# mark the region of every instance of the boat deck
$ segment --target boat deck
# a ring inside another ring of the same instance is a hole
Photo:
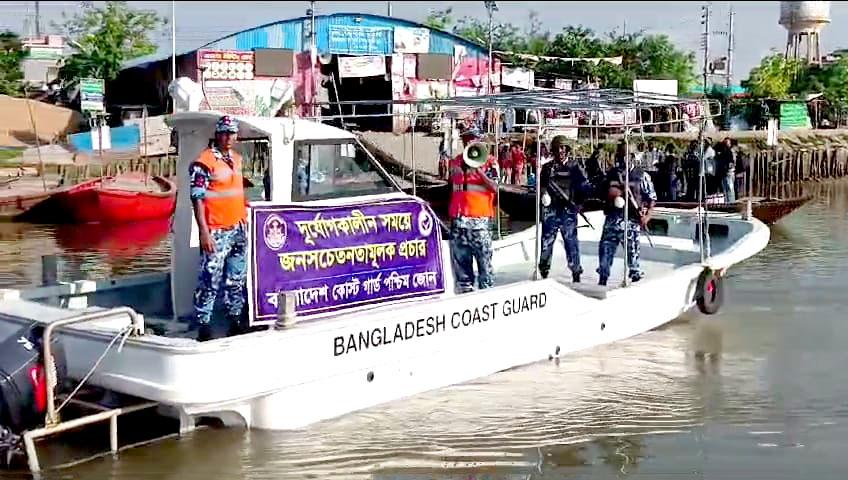
[[[613,265],[610,277],[606,286],[598,285],[598,275],[596,271],[598,263],[597,252],[591,252],[581,258],[584,271],[581,277],[581,282],[576,284],[572,282],[572,276],[565,263],[565,258],[555,253],[550,278],[586,297],[598,300],[604,300],[609,293],[622,287],[624,265],[619,253]],[[195,338],[196,328],[185,321],[176,321],[164,318],[146,317],[145,324],[160,335],[171,338]],[[495,287],[533,279],[533,262],[523,262],[495,269]],[[649,281],[653,278],[659,278],[674,270],[677,266],[672,263],[647,260],[641,260],[640,265],[645,275],[642,281]],[[228,327],[223,318],[217,317],[213,320],[213,330],[220,336],[225,335]],[[313,321],[322,321],[327,319],[317,319]],[[311,320],[306,320],[301,323],[307,323]]]
[[[122,174],[103,182],[102,187],[109,189],[115,189],[124,191],[139,192],[164,192],[163,185],[158,182],[151,176],[147,176],[146,181],[143,173],[133,172],[132,173]]]

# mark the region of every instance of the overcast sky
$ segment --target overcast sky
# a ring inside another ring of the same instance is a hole
[[[611,2],[591,1],[569,2],[517,2],[499,1],[495,20],[525,26],[530,10],[537,11],[546,29],[555,32],[567,25],[581,25],[603,32],[626,27],[628,31],[643,29],[650,32],[667,34],[681,48],[697,52],[699,65],[704,54],[699,51],[701,2]],[[306,1],[280,2],[252,2],[248,1],[210,2],[177,1],[176,5],[177,51],[193,48],[230,33],[270,22],[304,15],[310,3]],[[726,30],[729,9],[731,5],[737,14],[735,23],[736,41],[734,71],[737,84],[772,49],[783,51],[786,38],[785,30],[778,24],[779,1],[759,1],[755,2],[713,2],[713,30]],[[428,8],[442,8],[452,6],[457,16],[474,16],[484,19],[486,15],[483,1],[422,2],[418,1],[370,2],[331,2],[317,1],[316,14],[347,12],[386,14],[388,2],[392,4],[393,16],[422,22],[428,14]],[[831,10],[832,22],[822,33],[824,52],[848,46],[848,30],[840,28],[848,23],[848,2],[832,2]],[[13,1],[0,1],[0,27],[26,32],[31,29],[35,2]],[[60,20],[62,12],[72,14],[79,10],[80,2],[61,1],[41,3],[42,26],[49,26],[50,20]],[[167,17],[171,17],[171,2],[150,2],[130,1],[132,7],[153,9]],[[171,54],[171,31],[167,29],[154,35],[163,55]],[[711,39],[712,58],[723,55],[727,48],[727,38],[715,35]]]

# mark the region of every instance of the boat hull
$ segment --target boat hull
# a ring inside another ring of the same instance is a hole
[[[448,293],[439,298],[403,301],[305,321],[285,330],[269,330],[199,343],[191,339],[147,335],[129,338],[120,352],[111,351],[91,377],[90,384],[169,405],[187,429],[201,416],[217,417],[228,424],[273,430],[297,429],[319,421],[414,394],[470,380],[508,369],[634,336],[674,320],[693,306],[697,281],[704,268],[690,233],[694,231],[693,212],[675,214],[659,211],[677,238],[654,236],[651,246],[643,245],[643,259],[664,263],[668,270],[625,288],[618,288],[595,297],[566,284],[559,278],[531,281],[535,233],[531,228],[496,242],[494,263],[500,282],[493,288],[462,295]],[[82,378],[128,320],[120,317],[63,331],[70,377]],[[740,220],[738,215],[715,219],[716,224],[724,223],[736,240],[715,249],[706,266],[719,272],[754,255],[767,245],[770,231],[762,222]],[[46,322],[80,313],[28,301],[0,301],[0,339],[34,318]],[[585,255],[591,255],[601,232],[580,228]],[[132,296],[153,299],[156,295],[140,293],[138,282],[131,289]],[[555,263],[565,265],[561,246],[555,248]],[[73,287],[78,296],[85,288]],[[113,280],[108,288],[120,288]],[[34,292],[23,297],[35,299]]]
[[[166,219],[173,214],[176,203],[176,190],[173,183],[161,177],[153,177],[149,180],[162,186],[163,192],[134,191],[111,186],[97,179],[83,183],[65,191],[57,193],[50,199],[57,212],[61,212],[59,222],[64,223],[86,224],[84,223],[119,224]]]

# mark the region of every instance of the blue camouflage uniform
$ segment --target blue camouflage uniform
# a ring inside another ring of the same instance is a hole
[[[606,285],[618,245],[624,243],[624,209],[619,209],[609,205],[605,209],[606,217],[599,246],[599,266],[597,270],[599,277],[599,284]],[[635,282],[640,280],[644,275],[639,266],[640,242],[640,235],[641,227],[636,214],[632,213],[627,224],[627,256],[630,279]],[[653,205],[657,198],[653,183],[648,173],[637,167],[632,167],[629,176],[631,194],[640,206]],[[611,169],[608,176],[607,185],[617,182],[624,183],[624,167],[620,165]]]
[[[460,293],[472,292],[475,276],[473,265],[476,259],[478,290],[492,287],[494,283],[492,260],[493,253],[492,244],[491,220],[487,218],[463,217],[453,219],[451,226],[451,255],[457,282]]]
[[[198,282],[194,297],[195,320],[202,326],[210,324],[212,318],[214,305],[223,280],[223,301],[227,316],[231,323],[236,324],[242,314],[245,302],[246,262],[245,255],[247,238],[245,221],[230,228],[224,229],[210,229],[210,233],[215,245],[215,251],[210,255],[201,248],[201,259]],[[190,196],[193,201],[205,199],[211,179],[210,174],[204,166],[194,162],[190,167]],[[233,162],[228,153],[221,152],[214,145],[211,149],[216,159],[225,162],[232,168]]]
[[[551,204],[543,207],[543,215],[541,248],[539,270],[542,277],[547,278],[550,270],[554,244],[558,234],[562,235],[568,266],[572,273],[573,281],[578,282],[583,271],[581,264],[577,230],[579,209],[590,187],[584,168],[578,160],[570,159],[563,162],[553,160],[542,167],[540,178],[540,188],[550,196]],[[550,183],[554,181],[559,188],[551,188]]]

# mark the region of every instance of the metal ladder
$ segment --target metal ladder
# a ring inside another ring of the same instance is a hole
[[[28,465],[31,473],[36,474],[42,471],[35,446],[36,440],[99,423],[109,421],[110,454],[118,454],[118,416],[159,406],[158,402],[142,402],[132,405],[113,408],[75,399],[70,399],[66,396],[58,396],[72,403],[98,412],[63,422],[58,417],[55,406],[55,389],[57,384],[55,360],[52,354],[51,338],[57,328],[113,317],[119,315],[125,315],[129,318],[132,328],[131,334],[143,334],[143,319],[135,311],[127,307],[119,307],[113,309],[83,314],[49,323],[45,328],[43,336],[43,355],[47,389],[47,408],[44,427],[24,432],[22,436],[26,452]],[[99,454],[84,459],[66,463],[54,468],[67,467],[88,461],[103,455]],[[135,444],[124,447],[129,448],[140,445]]]

